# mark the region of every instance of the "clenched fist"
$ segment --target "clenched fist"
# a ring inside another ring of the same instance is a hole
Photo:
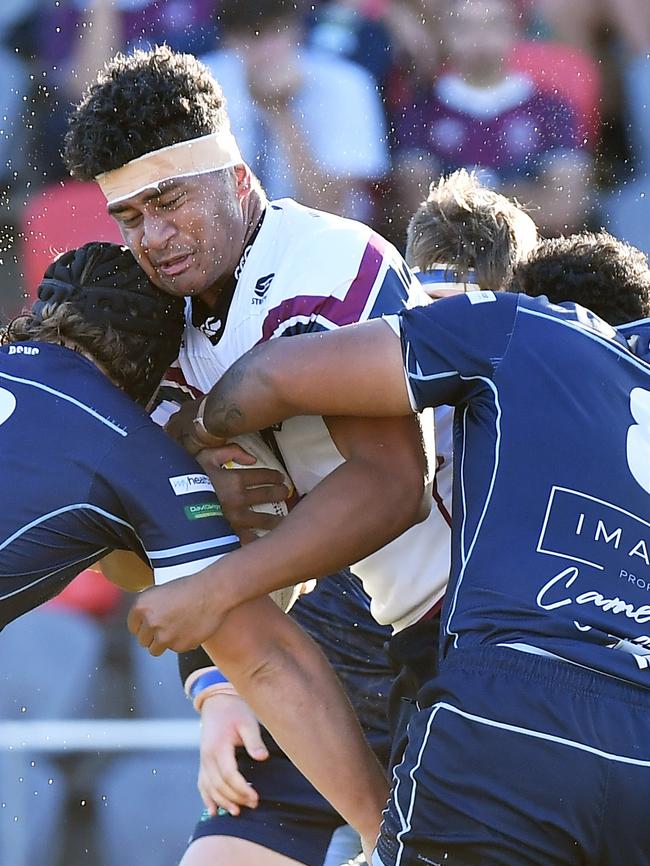
[[[180,653],[195,648],[207,640],[217,631],[225,612],[219,610],[204,574],[200,572],[142,592],[131,607],[127,622],[129,630],[136,636],[140,644],[155,656],[161,655],[168,648]]]

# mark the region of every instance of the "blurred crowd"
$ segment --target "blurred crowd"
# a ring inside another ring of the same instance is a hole
[[[650,87],[650,4],[645,0],[412,0],[252,0],[244,5],[226,0],[7,0],[0,14],[0,61],[3,65],[2,204],[0,315],[8,316],[32,290],[50,253],[98,236],[117,240],[116,229],[105,217],[96,191],[69,182],[60,156],[67,112],[104,61],[117,51],[164,42],[202,57],[222,83],[240,148],[272,198],[290,195],[305,203],[364,219],[402,248],[406,221],[425,193],[430,180],[457,167],[478,167],[492,185],[519,198],[547,236],[602,225],[648,251],[650,244],[644,224],[649,206],[645,190],[650,162],[650,114],[645,106]]]
[[[524,203],[545,236],[602,226],[650,253],[650,2],[646,0],[364,0],[293,0],[5,0],[0,9],[0,63],[2,70],[0,156],[0,320],[9,318],[32,294],[47,262],[55,253],[93,239],[120,240],[96,187],[69,180],[61,156],[67,113],[105,60],[118,51],[160,43],[201,56],[221,83],[241,151],[271,197],[291,196],[306,204],[364,220],[403,249],[406,223],[434,179],[459,167],[476,168],[490,185]],[[0,719],[127,716],[192,717],[170,659],[153,660],[131,645],[124,626],[124,600],[98,576],[84,576],[58,601],[30,615],[0,634]],[[35,758],[21,781],[2,775],[0,839],[17,817],[11,803],[18,790],[26,791],[30,810],[39,805],[39,828],[29,860],[49,864],[98,862],[89,852],[101,850],[102,866],[134,862],[174,866],[200,807],[195,790],[196,755],[150,754],[77,762]],[[82,828],[89,828],[80,803],[92,814],[95,840],[79,835],[75,850],[60,831],[63,811]],[[164,810],[174,789],[174,815]]]

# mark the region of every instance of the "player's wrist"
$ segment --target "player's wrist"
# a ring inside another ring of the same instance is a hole
[[[227,441],[221,437],[216,436],[209,432],[206,425],[205,418],[206,408],[209,394],[204,396],[200,402],[195,416],[193,420],[193,431],[195,440],[206,447],[212,448],[222,446]]]
[[[238,696],[237,691],[220,670],[216,666],[199,670],[188,676],[184,688],[186,696],[191,700],[195,710],[200,714],[205,701],[218,694],[224,694],[232,696]]]

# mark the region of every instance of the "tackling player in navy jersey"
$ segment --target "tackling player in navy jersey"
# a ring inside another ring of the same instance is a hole
[[[152,567],[157,584],[194,573],[238,546],[238,540],[223,518],[209,478],[151,422],[144,411],[180,341],[183,323],[181,302],[159,296],[126,248],[98,242],[64,254],[47,269],[31,314],[18,317],[8,326],[0,354],[0,450],[5,490],[13,492],[0,518],[0,626],[55,595],[77,574],[115,548],[133,550]],[[34,461],[38,461],[38,484],[28,483]]]
[[[7,497],[0,518],[0,627],[55,595],[79,572],[114,549],[134,552],[151,570],[157,584],[183,578],[209,566],[240,545],[224,518],[212,485],[197,463],[150,419],[144,410],[178,349],[183,328],[182,301],[163,295],[152,285],[126,248],[97,242],[62,255],[46,272],[33,312],[11,322],[0,350],[0,463]],[[207,647],[269,727],[281,722],[291,742],[284,744],[286,753],[318,736],[321,749],[313,764],[315,782],[324,779],[323,791],[365,838],[376,833],[385,777],[366,745],[350,707],[343,701],[339,730],[306,731],[293,708],[311,700],[311,681],[322,664],[330,684],[322,695],[327,702],[340,687],[316,648],[269,599],[261,599],[262,607],[243,610],[220,629],[216,645]],[[342,736],[350,745],[351,776],[344,786],[331,770]],[[330,757],[320,767],[323,744]],[[300,670],[301,686],[292,678]]]
[[[586,308],[570,303],[552,305],[544,298],[479,291],[329,334],[259,347],[232,368],[207,402],[204,423],[212,434],[232,435],[272,423],[296,412],[400,414],[446,403],[456,406],[452,576],[443,614],[440,673],[422,688],[403,760],[395,772],[392,794],[373,862],[378,866],[414,866],[421,863],[504,866],[624,866],[649,862],[650,834],[645,817],[645,799],[650,794],[649,515],[650,382],[649,319],[615,329]],[[631,285],[645,315],[650,311],[650,273],[641,254],[604,234],[582,238],[582,272],[590,282],[600,252],[618,278],[608,288],[620,304],[610,317],[622,320],[630,309],[627,291]],[[237,552],[237,569],[247,572],[230,604],[273,587],[274,547],[283,531],[301,532],[296,512],[255,549]],[[153,590],[160,604],[153,628],[187,616],[181,594]],[[213,590],[224,585],[228,565],[215,566]],[[220,596],[211,613],[228,608]]]

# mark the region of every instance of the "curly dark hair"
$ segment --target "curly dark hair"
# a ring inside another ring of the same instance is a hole
[[[545,295],[553,303],[572,301],[586,307],[608,323],[615,326],[650,316],[650,271],[646,255],[636,248],[604,231],[594,233],[583,232],[569,236],[542,240],[529,259],[516,267],[509,290],[533,296]]]
[[[91,180],[99,174],[120,167],[131,160],[158,149],[218,131],[229,124],[222,90],[206,66],[191,55],[178,53],[163,45],[147,51],[137,49],[128,55],[120,53],[105,65],[69,117],[63,158],[70,173],[79,180]]]
[[[463,279],[470,268],[476,270],[476,280],[482,289],[504,290],[518,261],[526,257],[537,242],[536,228],[531,218],[512,200],[484,186],[476,175],[461,169],[431,184],[428,196],[412,217],[407,230],[406,258],[409,264],[425,271],[437,263],[450,265]]]
[[[152,284],[126,247],[104,242],[94,242],[62,254],[47,269],[38,291],[38,298],[31,311],[16,317],[0,336],[0,343],[35,341],[60,344],[83,351],[91,357],[121,389],[139,403],[146,405],[156,390],[165,372],[178,355],[184,324],[184,300],[166,295]]]

